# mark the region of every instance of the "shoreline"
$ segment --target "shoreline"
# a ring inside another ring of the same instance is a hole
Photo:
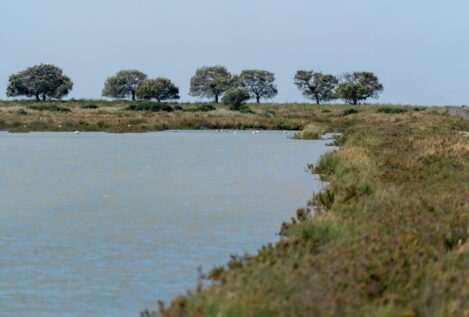
[[[159,312],[144,311],[141,316],[210,316],[337,315],[370,316],[463,315],[469,308],[467,303],[469,274],[468,266],[469,186],[469,121],[440,112],[426,112],[391,114],[366,114],[343,121],[313,123],[308,126],[309,132],[298,136],[312,138],[325,129],[335,129],[345,133],[334,142],[340,149],[325,153],[313,170],[330,184],[314,197],[315,214],[312,218],[305,209],[299,209],[295,218],[282,225],[280,242],[262,246],[255,255],[233,257],[226,265],[212,269],[205,277],[210,283],[198,285],[195,291],[175,298],[169,305],[159,304]]]

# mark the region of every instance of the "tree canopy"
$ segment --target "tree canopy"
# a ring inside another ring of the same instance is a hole
[[[299,70],[296,74],[294,80],[295,84],[305,97],[315,100],[317,104],[334,99],[335,95],[335,89],[338,83],[338,80],[336,76],[329,74],[324,74],[320,72],[317,72],[305,70]]]
[[[224,104],[228,105],[232,110],[240,110],[241,106],[243,106],[250,98],[250,92],[247,90],[243,88],[230,88],[230,89],[226,91],[224,95],[222,100]]]
[[[253,98],[255,98],[257,103],[260,103],[260,98],[272,98],[276,96],[278,92],[276,85],[274,84],[275,80],[275,76],[273,73],[263,70],[244,70],[236,79],[239,86],[248,90]]]
[[[218,103],[220,97],[225,91],[229,89],[232,84],[233,80],[233,75],[223,66],[218,65],[216,66],[205,66],[201,68],[197,69],[195,74],[192,78],[190,84],[190,95],[194,96],[210,98],[214,98],[215,103]]]
[[[10,76],[6,94],[9,97],[21,96],[34,97],[36,101],[45,100],[48,98],[57,98],[59,99],[67,95],[73,89],[73,83],[70,78],[63,74],[63,70],[58,67],[50,64],[40,64],[28,68]]]
[[[155,79],[145,80],[139,88],[137,89],[136,94],[138,98],[148,100],[155,99],[159,102],[166,100],[172,100],[180,98],[179,93],[179,89],[170,79],[161,77]]]
[[[108,78],[105,83],[102,93],[103,96],[115,98],[126,98],[130,96],[134,102],[136,98],[136,92],[137,90],[147,78],[146,74],[140,71],[136,70],[121,70],[115,75]]]
[[[360,101],[371,97],[374,98],[378,97],[379,93],[383,91],[383,85],[379,81],[377,77],[374,73],[370,72],[354,72],[352,73],[348,73],[343,76],[343,82],[338,85],[336,93],[337,97],[343,99],[347,103],[355,105]]]

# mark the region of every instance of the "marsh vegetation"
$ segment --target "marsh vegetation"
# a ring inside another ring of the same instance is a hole
[[[324,155],[314,170],[331,183],[328,188],[315,196],[313,210],[298,209],[297,217],[283,224],[280,231],[281,239],[278,243],[264,246],[254,255],[233,256],[225,266],[217,267],[203,276],[210,282],[201,283],[196,290],[175,299],[167,306],[161,303],[159,313],[143,312],[142,316],[353,316],[464,316],[468,313],[469,279],[468,235],[469,219],[469,122],[436,109],[389,108],[369,108],[344,116],[344,108],[330,107],[327,116],[321,116],[322,111],[317,112],[297,138],[315,138],[326,131],[341,131],[344,135],[335,141],[341,149]]]

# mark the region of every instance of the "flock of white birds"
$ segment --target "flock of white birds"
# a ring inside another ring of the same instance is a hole
[[[227,129],[217,129],[216,132],[218,133],[229,132],[229,130]],[[254,136],[254,134],[258,134],[261,132],[258,130],[254,130],[251,132]],[[80,134],[80,131],[74,131],[76,132],[72,132],[77,135]],[[285,134],[288,132],[286,130],[282,132]],[[233,131],[233,134],[237,134],[237,131]],[[176,130],[172,132],[177,132]]]

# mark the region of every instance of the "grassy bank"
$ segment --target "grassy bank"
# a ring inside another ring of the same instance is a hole
[[[341,131],[345,134],[336,141],[341,145],[339,150],[324,155],[315,168],[330,184],[328,189],[315,197],[313,209],[316,216],[306,210],[298,210],[296,218],[283,225],[280,231],[281,239],[278,243],[260,248],[257,254],[250,256],[233,256],[226,266],[213,269],[207,276],[210,281],[183,296],[176,298],[166,307],[161,306],[158,316],[250,316],[254,317],[271,316],[469,316],[469,246],[467,241],[469,224],[469,122],[437,110],[413,111],[378,110],[372,107],[356,109],[360,112],[343,115],[344,107],[315,108],[313,117],[303,118],[310,123],[298,137],[311,138],[328,131]],[[146,311],[143,316],[154,315]]]
[[[272,104],[250,105],[251,112],[244,112],[230,111],[226,106],[213,104],[191,104],[187,103],[169,104],[170,112],[166,107],[148,106],[141,103],[94,101],[82,101],[44,102],[39,103],[24,101],[0,102],[0,130],[15,132],[48,131],[77,131],[134,132],[157,131],[169,129],[264,129],[287,130],[302,130],[309,122],[316,122],[329,121],[333,118],[339,119],[349,116],[355,116],[363,112],[373,113],[384,107],[367,106],[363,107],[335,106],[316,106],[309,104]],[[410,112],[415,108],[408,108]]]

